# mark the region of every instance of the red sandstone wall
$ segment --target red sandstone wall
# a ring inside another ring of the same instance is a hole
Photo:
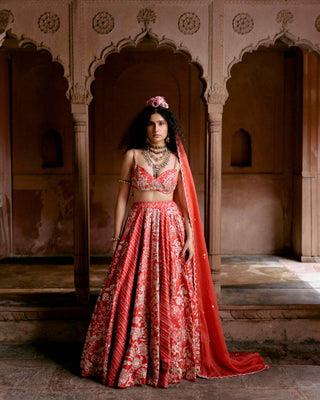
[[[281,51],[262,51],[246,56],[242,62],[233,68],[232,77],[228,84],[230,96],[225,106],[223,123],[222,253],[271,253],[292,247],[291,230],[295,223],[292,213],[294,205],[292,190],[293,175],[299,173],[301,155],[295,119],[297,88],[293,83],[296,79],[295,61]],[[65,97],[66,85],[60,66],[51,62],[47,55],[28,52],[13,53],[12,61],[13,115],[12,137],[13,155],[13,254],[64,254],[73,252],[73,248],[72,125],[69,105]],[[189,144],[189,155],[198,191],[202,215],[204,200],[204,149],[205,111],[200,96],[202,88],[196,67],[190,66],[184,56],[168,52],[144,53],[134,51],[109,57],[107,65],[97,71],[94,91],[95,101],[91,108],[90,134],[91,168],[91,250],[93,254],[111,251],[109,239],[112,233],[113,213],[121,156],[117,149],[117,145],[130,120],[136,115],[147,97],[159,93],[166,96],[172,108],[181,118]],[[48,129],[56,129],[62,135],[64,155],[64,167],[42,169],[41,148],[41,136]],[[247,130],[252,138],[252,167],[234,167],[230,165],[232,134],[240,128]],[[293,139],[298,144],[292,147]]]
[[[63,69],[56,63],[52,63],[48,53],[38,53],[27,51],[12,52],[12,161],[13,177],[13,238],[12,253],[22,255],[38,255],[71,254],[73,250],[73,180],[72,175],[73,167],[72,150],[73,146],[72,123],[69,104],[65,96],[67,85],[63,75]],[[64,163],[62,167],[54,168],[42,168],[42,135],[49,129],[53,129],[60,133],[62,140]]]
[[[52,63],[49,54],[30,51],[11,52],[12,66],[12,167],[13,178],[12,197],[13,210],[12,215],[13,231],[12,254],[21,255],[40,255],[73,254],[73,140],[70,108],[65,95],[67,89],[62,70],[58,64]],[[198,70],[194,65],[190,64],[185,56],[166,51],[149,52],[140,50],[134,52],[130,51],[109,57],[107,65],[97,70],[94,88],[94,101],[90,110],[90,169],[91,189],[90,193],[91,221],[91,253],[97,254],[111,251],[110,238],[113,228],[113,212],[118,183],[121,155],[117,148],[119,142],[129,123],[143,107],[145,100],[152,95],[163,94],[181,120],[189,147],[189,155],[198,191],[202,216],[204,211],[205,108],[200,98],[203,89]],[[49,128],[61,133],[64,165],[56,168],[43,168],[42,147],[42,136]],[[1,122],[3,126],[8,123],[7,113],[3,112]],[[9,108],[8,94],[2,92],[5,99]],[[7,68],[7,52],[4,58],[4,67]],[[4,133],[0,137],[5,140]]]
[[[299,115],[301,108],[301,99],[299,86],[301,82],[301,52],[287,51],[277,49],[273,50],[261,50],[245,56],[242,62],[232,68],[232,77],[228,83],[229,98],[226,103],[223,116],[222,203],[222,254],[265,254],[292,250],[292,230],[294,225],[293,208],[296,200],[292,190],[294,174],[301,172],[301,125],[299,125]],[[241,128],[250,133],[252,142],[252,166],[239,167],[231,165],[232,134]]]

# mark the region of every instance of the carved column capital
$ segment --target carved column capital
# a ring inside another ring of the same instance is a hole
[[[6,36],[6,32],[2,32],[4,33],[0,33],[0,48],[2,46]]]
[[[78,83],[75,83],[74,85],[70,87],[67,93],[67,97],[72,104],[82,104],[89,105],[93,98],[91,93],[82,85]]]
[[[14,22],[14,17],[11,11],[11,10],[6,9],[2,9],[1,11],[0,9],[0,47],[2,46],[4,41],[6,37],[6,34],[8,29],[8,25]]]
[[[0,32],[1,34],[6,32],[7,28],[10,23],[14,22],[14,17],[11,11],[11,10],[6,9],[2,9],[1,11],[0,9]]]
[[[216,82],[207,90],[207,91],[205,95],[208,104],[218,104],[223,105],[225,102],[228,96],[227,90],[226,90],[225,86],[220,83]]]

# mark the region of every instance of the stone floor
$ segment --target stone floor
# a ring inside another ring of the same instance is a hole
[[[100,382],[90,379],[80,377],[79,362],[81,351],[81,344],[12,345],[0,344],[0,400],[7,400],[116,400],[142,400],[147,399],[154,400],[158,399],[175,400],[282,400],[320,400],[320,354],[315,359],[314,354],[295,355],[281,352],[281,358],[277,351],[264,356],[271,369],[256,374],[227,378],[209,380],[198,378],[196,382],[183,381],[182,383],[170,385],[168,389],[155,388],[147,386],[139,386],[123,389],[116,389],[103,386]]]
[[[259,351],[270,366],[269,370],[256,374],[220,379],[205,380],[200,378],[195,382],[184,381],[164,389],[141,386],[124,389],[107,388],[97,381],[80,377],[79,362],[82,347],[80,343],[12,344],[0,343],[0,400],[54,400],[104,400],[123,399],[142,400],[146,399],[203,400],[280,400],[287,399],[320,400],[320,355],[319,342],[310,340],[299,344],[285,342],[277,343],[228,343],[229,350]],[[274,304],[300,304],[320,304],[320,263],[303,263],[283,257],[265,256],[242,257],[238,256],[227,256],[222,259],[221,275],[223,303],[236,305],[265,304],[275,308]],[[76,306],[73,283],[73,265],[33,264],[2,264],[0,266],[0,307],[41,306],[55,307]],[[108,267],[102,264],[93,264],[90,275],[93,304]],[[263,326],[267,329],[272,329],[268,319]],[[14,325],[16,330],[24,321],[18,321]],[[57,340],[55,335],[52,340]]]
[[[231,305],[274,305],[297,304],[320,304],[320,263],[303,263],[290,258],[274,256],[223,256],[221,270],[222,304]],[[74,291],[73,274],[73,266],[69,264],[60,265],[50,264],[8,264],[0,263],[0,300],[24,295],[24,299],[33,299],[44,294],[48,297],[52,293],[70,294]],[[107,265],[101,264],[93,264],[90,268],[90,285],[94,295],[98,292],[107,271]]]
[[[222,304],[249,305],[263,305],[308,304],[320,304],[320,263],[304,263],[291,258],[276,256],[222,256],[221,275],[222,297]]]

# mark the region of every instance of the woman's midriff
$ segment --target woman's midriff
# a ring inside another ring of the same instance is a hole
[[[173,194],[165,194],[158,191],[142,191],[134,189],[134,197],[133,201],[136,202],[158,202],[165,201],[163,202],[172,201],[173,199]]]

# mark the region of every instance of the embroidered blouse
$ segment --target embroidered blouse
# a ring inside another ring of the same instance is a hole
[[[142,166],[138,165],[135,159],[135,154],[134,157],[134,167],[132,172],[131,183],[133,188],[138,190],[145,191],[157,191],[161,192],[165,194],[169,194],[173,193],[176,187],[178,179],[178,172],[176,168],[169,169],[164,171],[156,178],[151,174],[144,168]],[[175,164],[176,167],[177,160]]]

